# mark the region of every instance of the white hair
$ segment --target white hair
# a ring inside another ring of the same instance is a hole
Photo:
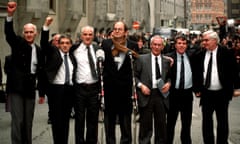
[[[220,41],[220,39],[217,33],[218,32],[216,32],[212,30],[209,30],[205,32],[204,31],[203,36],[206,35],[208,35],[209,38],[216,39],[218,44]]]

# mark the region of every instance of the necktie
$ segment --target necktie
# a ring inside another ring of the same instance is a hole
[[[159,79],[161,77],[160,70],[158,62],[158,57],[155,57],[155,67],[156,75],[156,79]]]
[[[70,82],[70,75],[69,68],[68,59],[68,55],[66,54],[65,53],[64,58],[65,72],[65,84],[69,84]]]
[[[206,79],[205,83],[205,87],[208,88],[210,87],[211,78],[212,64],[212,51],[210,54],[210,57],[207,70]]]
[[[90,49],[91,48],[87,47],[88,58],[91,71],[91,73],[94,79],[97,79],[97,75],[96,71],[95,66],[92,55],[91,54]]]
[[[182,54],[181,59],[181,64],[180,77],[179,89],[184,89],[184,79],[185,81],[184,72],[184,57]]]

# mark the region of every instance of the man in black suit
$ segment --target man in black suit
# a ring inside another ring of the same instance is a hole
[[[196,96],[201,98],[200,103],[202,110],[202,126],[203,138],[204,144],[214,144],[214,134],[213,130],[214,126],[213,121],[213,113],[216,112],[217,128],[216,144],[227,144],[228,142],[229,127],[228,118],[228,112],[229,102],[232,98],[235,91],[236,93],[240,87],[239,84],[239,78],[237,72],[237,66],[236,61],[234,57],[233,51],[219,45],[218,44],[220,40],[218,34],[215,32],[210,30],[203,33],[203,38],[202,44],[205,49],[199,52],[195,57],[195,61],[194,65],[193,72],[195,78],[193,79],[194,89]]]
[[[139,144],[147,144],[151,143],[151,139],[153,131],[153,122],[154,120],[155,144],[166,144],[166,137],[167,139],[166,130],[166,116],[168,105],[168,99],[167,94],[170,88],[170,64],[171,62],[169,58],[164,57],[161,53],[164,47],[164,41],[161,36],[155,35],[150,39],[150,43],[151,53],[142,55],[136,60],[135,71],[136,80],[137,88],[137,93],[139,97],[140,126],[139,133]]]
[[[77,63],[76,72],[74,76],[75,99],[74,100],[75,122],[75,136],[76,144],[85,144],[83,143],[92,144],[97,144],[98,124],[99,102],[98,103],[99,83],[97,73],[97,66],[96,64],[97,60],[95,52],[101,47],[92,43],[94,36],[94,28],[91,26],[84,26],[81,30],[81,43],[75,44],[71,50],[73,53]],[[86,131],[85,128],[85,121],[86,123]],[[86,138],[84,137],[86,133]]]
[[[40,47],[35,44],[34,41],[37,34],[37,29],[35,25],[31,23],[25,24],[23,28],[23,37],[17,36],[14,31],[13,26],[13,15],[16,10],[17,6],[17,2],[8,2],[7,9],[7,17],[5,23],[5,31],[6,39],[9,44],[11,48],[12,62],[12,71],[11,80],[14,82],[11,82],[11,88],[9,92],[11,103],[12,132],[11,133],[12,144],[32,144],[32,125],[34,112],[35,102],[36,80],[37,78],[39,86],[39,92],[41,96],[43,94],[41,89],[42,79],[38,77],[42,74],[42,67],[43,59],[42,59]]]
[[[127,35],[128,31],[127,27],[125,23],[121,21],[114,22],[113,28],[112,39],[107,39],[102,42],[102,46],[105,53],[105,57],[103,73],[104,85],[104,95],[105,105],[104,118],[106,138],[106,144],[115,144],[116,142],[115,130],[116,120],[117,115],[119,118],[121,132],[121,136],[120,143],[131,144],[132,140],[131,131],[131,124],[132,102],[131,98],[132,94],[132,77],[131,60],[127,52],[131,49],[138,49],[137,44],[127,40]],[[135,56],[136,53],[132,51]]]
[[[41,39],[40,43],[44,53],[46,62],[45,63],[46,81],[46,93],[48,96],[49,106],[50,112],[50,116],[52,124],[53,138],[54,144],[68,144],[69,126],[69,122],[71,110],[73,106],[74,91],[73,84],[73,73],[76,63],[72,53],[68,53],[72,45],[72,41],[70,37],[68,37],[63,35],[59,36],[58,47],[54,46],[48,42],[49,36],[49,27],[53,20],[51,17],[47,17],[43,26],[41,34]]]
[[[187,39],[184,35],[180,35],[175,37],[175,51],[167,54],[166,55],[170,56],[174,61],[173,65],[171,68],[171,86],[169,98],[169,109],[167,119],[167,143],[169,144],[173,144],[175,129],[176,124],[179,112],[181,115],[181,124],[182,124],[180,137],[182,144],[191,144],[191,127],[193,104],[192,78],[192,54],[187,49],[188,45],[187,44]]]

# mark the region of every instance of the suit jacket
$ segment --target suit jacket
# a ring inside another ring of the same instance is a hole
[[[171,68],[171,87],[170,91],[172,91],[173,89],[174,91],[176,83],[177,71],[177,53],[178,52],[174,51],[170,53],[167,53],[166,56],[168,56],[172,58],[173,58],[174,63],[173,64]],[[187,50],[186,52],[185,52],[188,58],[190,65],[191,70],[192,70],[193,64],[193,56],[194,56],[191,52]],[[193,100],[193,96],[192,96],[187,99],[191,101]],[[172,94],[171,92],[170,93],[171,96],[169,97],[175,97],[175,95],[171,95]],[[177,97],[179,96],[177,95],[176,95]]]
[[[136,84],[140,83],[140,82],[145,85],[151,90],[152,88],[152,68],[151,53],[148,54],[140,55],[140,57],[136,60],[135,69]],[[171,82],[170,77],[170,60],[165,57],[161,55],[162,61],[161,66],[162,64],[162,68],[161,77],[164,81],[165,83],[167,82]],[[146,96],[142,93],[140,88],[137,88],[137,92],[139,100],[139,105],[140,107],[144,107],[148,104],[149,100],[149,96]],[[167,98],[165,99],[164,100],[165,105],[168,109],[168,98]]]
[[[220,83],[221,83],[223,92],[224,92],[224,97],[223,97],[218,100],[221,100],[228,101],[232,99],[233,94],[233,90],[234,88],[238,88],[240,87],[236,61],[234,55],[233,51],[228,49],[225,47],[218,45],[217,58],[217,66]],[[203,92],[206,90],[204,86],[204,74],[203,76],[204,68],[204,61],[206,50],[202,50],[204,51],[199,51],[194,58],[194,66],[193,71],[194,77],[193,81],[194,87],[194,91],[197,92]],[[205,96],[202,96],[200,101],[205,100]]]
[[[132,98],[131,100],[132,92],[132,78],[131,58],[127,55],[126,56],[119,70],[117,66],[112,55],[112,53],[113,43],[111,39],[107,39],[102,42],[102,46],[105,53],[105,57],[103,74],[104,84],[105,110],[111,112],[111,111],[116,112],[131,112],[132,110]],[[127,47],[134,50],[138,48],[137,44],[132,42],[133,41],[127,41]]]
[[[41,38],[40,43],[43,50],[43,51],[45,58],[45,75],[46,73],[47,82],[52,83],[55,77],[56,76],[59,69],[63,62],[63,59],[59,50],[60,49],[52,45],[48,42],[49,36],[49,31],[46,31],[42,30],[41,34]],[[75,71],[76,66],[76,62],[74,58],[73,54],[70,50],[69,55],[69,57],[73,65],[73,71]]]
[[[41,50],[39,46],[35,44],[36,48],[37,60],[38,61],[37,66],[36,74],[32,75],[31,72],[31,64],[32,48],[27,42],[24,38],[16,35],[13,29],[13,21],[9,22],[5,21],[5,26],[4,30],[5,30],[6,39],[11,48],[12,62],[12,78],[13,82],[11,86],[11,92],[21,93],[22,94],[27,95],[31,97],[35,97],[36,83],[36,78],[38,78],[38,84],[39,92],[41,93],[43,85],[40,78],[42,73],[43,67],[43,58],[41,52]]]

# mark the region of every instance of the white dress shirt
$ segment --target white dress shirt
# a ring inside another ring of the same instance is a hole
[[[89,84],[96,83],[97,81],[97,79],[95,79],[92,77],[91,70],[88,58],[87,49],[85,44],[81,43],[78,48],[74,51],[74,55],[76,59],[77,63],[76,76],[76,81],[78,84],[85,83]],[[96,56],[92,45],[90,45],[89,48],[90,48],[90,52],[92,55],[93,60],[96,68]]]
[[[61,56],[63,60],[63,61],[53,81],[53,84],[64,85],[65,83],[65,75],[66,71],[65,70],[64,57],[65,53],[64,53],[59,49]],[[70,80],[69,84],[71,85],[73,84],[72,80],[73,70],[73,65],[69,57],[69,54],[67,53],[68,56],[67,61],[68,59],[69,71]]]
[[[205,55],[204,64],[204,84],[205,84],[207,72],[208,64],[210,57],[210,53],[212,52],[212,70],[211,74],[210,87],[207,89],[212,90],[219,90],[223,87],[222,86],[220,82],[218,73],[217,64],[217,52],[218,48],[214,49],[213,51],[207,51]]]

